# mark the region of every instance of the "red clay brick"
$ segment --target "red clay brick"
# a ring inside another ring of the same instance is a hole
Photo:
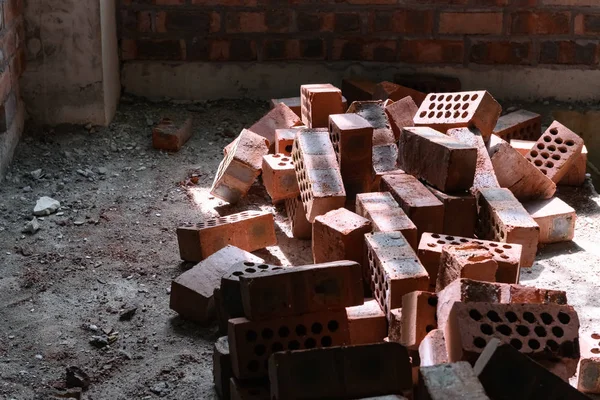
[[[598,356],[600,353],[600,334],[594,331],[591,332],[587,331],[581,334],[580,339],[580,348],[581,358],[579,367],[577,388],[580,392],[592,394],[600,394],[600,357]]]
[[[401,42],[399,54],[399,61],[409,63],[414,63],[437,64],[443,63],[454,64],[462,64],[464,60],[464,42],[460,40],[428,39],[406,39]]]
[[[217,321],[219,334],[227,334],[227,328],[228,320],[233,317],[226,311],[224,303],[220,288],[215,288],[213,292],[213,298],[215,305],[215,316]],[[239,316],[243,316],[243,311],[242,311]]]
[[[277,240],[275,235],[273,214],[269,212],[249,211],[239,213],[207,220],[192,226],[180,226],[177,230],[177,235],[181,258],[186,261],[200,261],[211,255],[217,251],[229,245],[235,246],[247,251],[253,251],[277,244]]]
[[[387,81],[384,81],[377,84],[373,95],[373,100],[385,100],[389,99],[395,102],[404,98],[410,96],[415,103],[419,106],[426,98],[426,94],[404,86]]]
[[[273,270],[256,274],[245,274],[240,276],[240,287],[245,316],[252,321],[278,318],[328,310],[333,310],[363,304],[362,273],[360,264],[347,260],[341,261]]]
[[[402,300],[401,335],[401,339],[400,343],[407,347],[410,350],[418,350],[420,344],[426,335],[431,331],[437,328],[436,316],[437,296],[433,293],[422,291],[415,291],[404,295]]]
[[[410,96],[407,96],[385,107],[385,111],[390,122],[396,140],[399,140],[403,128],[407,127],[414,126],[414,118],[418,110],[418,107]]]
[[[301,119],[301,97],[291,97],[289,98],[283,98],[271,99],[270,104],[272,109],[276,107],[278,104],[283,103],[289,108]]]
[[[414,177],[405,173],[404,175],[385,175],[382,179],[382,189],[391,193],[400,206],[417,227],[419,238],[423,232],[439,232],[443,230],[444,212],[444,206],[429,190]]]
[[[246,380],[242,381],[232,377],[230,380],[230,390],[231,396],[230,400],[270,400],[270,389],[267,380],[252,380],[250,381]]]
[[[344,78],[342,81],[342,92],[344,96],[348,99],[348,103],[351,104],[355,101],[362,101],[371,100],[375,91],[376,84],[370,80],[359,78]]]
[[[368,219],[372,222],[372,227],[374,232],[401,232],[412,248],[416,251],[418,241],[417,236],[417,227],[408,217],[389,192],[375,192],[373,193],[366,193],[358,194],[356,200],[356,213]]]
[[[226,399],[230,398],[230,380],[233,376],[231,366],[231,357],[230,357],[228,341],[226,336],[218,338],[213,347],[213,382],[217,393],[221,398]]]
[[[468,237],[474,237],[477,216],[476,201],[474,196],[467,192],[461,193],[457,193],[450,195],[429,186],[426,186],[436,198],[444,204],[444,224],[442,232],[447,235],[454,235]]]
[[[573,240],[575,232],[576,215],[575,210],[563,201],[558,198],[553,198],[548,200],[541,200],[523,203],[525,208],[540,227],[539,243],[543,244],[550,243],[554,243]]]
[[[448,357],[443,330],[439,329],[432,330],[424,337],[419,346],[420,367],[424,367],[448,363]]]
[[[524,40],[520,41],[515,39],[509,40],[491,40],[487,41],[475,40],[471,42],[470,57],[470,61],[475,64],[495,65],[498,64],[523,65],[529,65],[533,62],[532,59],[534,53],[534,49],[530,40]]]
[[[475,244],[462,244],[460,245],[447,245],[443,246],[436,286],[436,292],[441,291],[451,283],[457,279],[466,278],[481,281],[494,282],[498,267],[493,255],[486,247]]]
[[[511,13],[511,34],[537,35],[550,34],[568,34],[570,31],[570,11],[561,12],[523,11]]]
[[[274,203],[290,198],[296,198],[300,193],[294,167],[291,156],[287,156],[279,154],[271,154],[263,156],[262,175],[263,184],[269,195]]]
[[[444,132],[452,128],[459,128],[463,127],[476,128],[480,131],[485,141],[489,138],[496,124],[501,112],[501,107],[491,95],[486,91],[470,91],[466,92],[447,93],[445,94],[435,93],[429,94],[426,99],[420,107],[414,121],[416,126],[428,126],[439,131]]]
[[[346,308],[350,337],[350,345],[356,345],[383,342],[388,333],[386,317],[379,304],[375,299],[365,300],[364,305],[360,305]]]
[[[530,140],[538,140],[541,135],[541,115],[525,110],[518,110],[500,117],[494,129],[493,134],[509,142],[513,139]]]
[[[392,342],[396,342],[400,343],[402,338],[402,308],[390,309],[387,317],[389,322],[388,335],[388,341]]]
[[[166,151],[176,152],[189,140],[192,135],[192,118],[187,118],[181,125],[168,118],[163,118],[156,127],[153,128],[152,133],[152,144],[154,148]]]
[[[170,300],[170,308],[180,314],[183,318],[199,322],[206,322],[210,320],[214,312],[213,291],[220,286],[221,278],[233,264],[241,261],[262,262],[263,260],[247,252],[233,246],[227,246],[201,262],[172,281]]]
[[[439,32],[442,34],[452,34],[465,35],[474,34],[478,35],[493,34],[498,35],[502,34],[503,28],[503,12],[441,12],[439,18]]]
[[[295,138],[296,133],[298,132],[297,128],[291,128],[289,129],[276,129],[275,134],[275,153],[285,154],[286,156],[290,156]]]
[[[365,345],[275,353],[269,361],[269,376],[271,384],[272,400],[300,398],[308,400],[313,399],[340,399],[361,398],[412,391],[412,377],[409,356],[406,348],[396,343],[380,343]]]
[[[312,224],[307,219],[300,196],[292,199],[286,199],[285,202],[286,213],[290,221],[290,225],[292,237],[299,239],[310,239],[312,236]]]
[[[471,400],[489,400],[489,398],[470,364],[466,362],[457,362],[449,364],[437,365],[419,368],[419,385],[417,391],[417,399],[429,399],[433,400],[456,399],[462,398],[466,396]]]
[[[248,192],[249,189],[260,174],[262,166],[262,157],[268,153],[269,146],[268,141],[264,138],[248,130],[244,129],[231,146],[225,157],[219,166],[210,193],[215,196],[231,203],[235,203]]]
[[[390,123],[386,114],[381,100],[377,100],[375,101],[365,101],[355,102],[348,108],[347,113],[356,113],[370,123],[374,129],[373,136],[373,146],[393,144],[396,142]]]
[[[270,150],[273,151],[275,144],[275,133],[276,129],[284,129],[302,125],[302,121],[300,119],[289,107],[282,103],[279,103],[263,117],[249,128],[249,130],[263,137],[269,141]]]
[[[345,308],[337,311],[327,311],[290,317],[280,318],[264,321],[250,321],[245,318],[237,318],[229,320],[229,327],[228,336],[232,361],[233,375],[239,379],[261,378],[267,376],[267,361],[272,354],[286,350],[295,350],[348,345],[350,341]]]
[[[329,115],[334,114],[340,114],[344,112],[341,90],[330,84],[311,84],[301,86],[301,108],[302,120],[305,126],[309,128],[324,128],[328,127]]]
[[[370,276],[368,281],[375,296],[387,316],[391,310],[402,306],[402,295],[418,290],[427,290],[429,285],[429,277],[425,269],[418,260],[414,251],[400,232],[377,232],[370,234],[366,234],[365,239],[367,246],[367,254]]]
[[[293,147],[292,156],[305,213],[308,221],[312,223],[317,216],[322,215],[330,211],[344,206],[346,199],[346,194],[334,149],[326,129],[299,129]]]
[[[312,238],[312,249],[314,262],[317,263],[341,260],[351,260],[361,264],[364,257],[364,234],[372,232],[371,221],[344,208],[340,208],[328,212],[324,215],[318,216],[314,219]]]

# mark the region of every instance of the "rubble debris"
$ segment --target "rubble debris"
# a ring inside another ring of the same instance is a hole
[[[36,216],[45,216],[50,215],[56,212],[60,207],[60,202],[52,198],[46,196],[42,196],[42,197],[38,199],[34,208],[33,213]]]

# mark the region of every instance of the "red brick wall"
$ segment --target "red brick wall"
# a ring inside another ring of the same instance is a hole
[[[17,114],[18,100],[20,98],[19,79],[23,72],[25,64],[24,42],[25,38],[23,16],[23,0],[0,0],[0,105],[0,134],[8,131]]]
[[[577,67],[598,68],[600,57],[600,0],[119,0],[121,52],[122,60],[217,61],[358,60],[443,65],[507,64],[512,65],[569,65]]]

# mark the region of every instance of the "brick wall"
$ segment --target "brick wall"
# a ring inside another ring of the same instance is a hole
[[[320,61],[357,60],[437,65],[567,65],[577,68],[598,68],[600,57],[600,1],[595,0],[119,0],[119,25],[122,60],[207,61],[269,61],[302,60]]]

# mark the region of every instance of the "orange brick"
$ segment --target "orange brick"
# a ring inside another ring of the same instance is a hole
[[[375,177],[373,185],[380,186],[376,184],[378,179],[380,181],[382,175],[389,173],[387,172],[397,171],[398,145],[394,143],[392,144],[374,145],[372,149],[373,165],[373,169],[375,173]]]
[[[351,260],[361,264],[364,257],[364,234],[368,233],[372,231],[371,222],[367,219],[344,208],[338,208],[315,218],[313,226],[312,241],[312,249],[314,262],[317,263],[341,260]]]
[[[298,128],[292,128],[290,129],[276,129],[275,138],[275,153],[285,154],[290,157],[296,133],[298,132]]]
[[[526,157],[535,145],[536,141],[527,140],[511,139],[510,141],[510,145],[522,155]]]
[[[554,243],[573,240],[575,232],[576,215],[575,210],[563,201],[558,198],[553,198],[548,200],[542,200],[523,203],[525,208],[540,227],[539,243],[543,244],[550,243]]]
[[[177,230],[177,235],[181,258],[186,261],[200,261],[228,245],[232,245],[247,251],[253,251],[277,244],[277,240],[275,235],[273,214],[269,212],[249,211],[239,213],[207,220],[192,226],[180,226]]]
[[[345,309],[335,311],[327,311],[290,317],[280,318],[264,321],[250,321],[245,318],[236,318],[229,321],[228,336],[232,361],[232,368],[234,376],[239,379],[263,378],[267,376],[267,361],[272,354],[286,350],[295,350],[348,345],[350,340]]]
[[[528,154],[527,159],[531,162],[555,183],[557,183],[565,176],[580,154],[584,144],[583,139],[560,123],[555,120],[537,142]]]
[[[422,291],[415,291],[404,295],[402,301],[401,334],[401,339],[400,343],[407,347],[410,350],[418,350],[420,343],[429,332],[437,328],[436,316],[437,296],[433,293]]]
[[[230,203],[235,203],[246,194],[256,179],[260,174],[262,166],[262,157],[268,153],[268,141],[262,137],[248,130],[244,129],[242,132],[231,145],[219,167],[210,191],[211,194]]]
[[[436,188],[449,193],[467,190],[473,185],[477,159],[477,148],[465,144],[442,133],[427,127],[408,127],[403,129],[399,143],[399,150],[398,166],[407,173],[424,180]]]
[[[424,233],[421,238],[418,249],[418,255],[421,262],[422,262],[431,278],[431,283],[435,288],[443,247],[447,245],[474,244],[484,247],[492,253],[498,265],[498,270],[496,276],[496,282],[513,283],[519,282],[520,268],[520,262],[522,255],[522,246],[519,244],[511,244],[461,237],[428,233]]]
[[[376,84],[372,81],[360,78],[344,78],[342,81],[342,92],[344,96],[348,99],[349,104],[351,104],[355,101],[364,101],[373,99],[373,94],[375,90]]]
[[[464,127],[476,128],[479,130],[486,141],[492,133],[499,117],[501,112],[501,107],[491,95],[486,91],[471,91],[467,92],[459,92],[442,94],[438,93],[432,93],[427,96],[426,100],[422,103],[414,120],[416,126],[428,126],[439,131],[446,132],[448,129]]]
[[[290,198],[296,198],[300,193],[294,167],[291,156],[287,156],[279,154],[271,154],[263,156],[262,175],[263,183],[273,202],[274,203]]]
[[[426,98],[426,94],[418,91],[411,88],[387,81],[384,81],[377,84],[373,95],[373,100],[385,100],[389,99],[395,102],[404,98],[410,96],[417,106],[420,106],[425,99]]]
[[[391,193],[400,206],[417,227],[419,237],[424,232],[439,232],[443,230],[444,212],[444,206],[429,190],[413,176],[406,174],[404,175],[385,175],[382,179],[382,189]]]
[[[439,329],[435,329],[431,331],[424,337],[419,346],[419,350],[420,366],[423,367],[441,364],[448,364],[448,357],[443,330]]]
[[[356,213],[368,219],[372,222],[372,227],[374,232],[401,232],[414,250],[416,251],[418,242],[417,235],[417,226],[412,222],[394,199],[390,193],[386,192],[375,192],[373,193],[366,193],[358,194],[356,200]]]
[[[215,390],[220,397],[225,399],[230,398],[230,379],[233,377],[231,367],[231,359],[230,357],[228,341],[226,336],[218,338],[213,347],[213,381],[215,388]]]
[[[493,132],[496,135],[507,141],[511,141],[512,139],[531,140],[538,140],[541,135],[541,115],[525,110],[518,110],[511,113],[501,116],[498,120]]]
[[[300,119],[289,107],[282,103],[279,103],[263,117],[249,128],[249,130],[263,137],[269,141],[270,150],[273,151],[275,144],[275,133],[276,129],[281,129],[290,128],[303,125]]]
[[[455,235],[467,237],[474,237],[475,228],[477,217],[476,201],[474,196],[467,192],[461,193],[457,193],[450,195],[429,186],[426,186],[436,198],[444,204],[444,223],[442,233],[449,235]]]
[[[346,114],[329,115],[329,132],[332,143],[337,156],[344,185],[347,195],[352,198],[358,193],[366,192],[370,190],[372,182],[372,168],[373,164],[371,151],[365,151],[365,149],[371,149],[373,141],[373,126],[358,114],[348,113]]]
[[[350,341],[352,345],[356,345],[383,342],[388,333],[386,317],[376,299],[369,300],[365,300],[365,304],[346,308],[350,337]]]
[[[233,377],[230,380],[230,391],[231,395],[230,400],[270,400],[270,389],[267,381],[263,380],[241,381]]]
[[[556,184],[547,176],[524,157],[507,142],[494,135],[490,138],[489,149],[489,153],[496,176],[501,187],[507,188],[520,200],[544,199],[552,197],[556,190]]]
[[[457,399],[465,397],[466,393],[470,400],[488,400],[490,399],[470,364],[466,362],[456,362],[454,363],[424,367],[419,368],[418,380],[419,384],[417,391],[419,399]]]
[[[186,119],[182,124],[178,124],[170,118],[163,118],[156,127],[153,128],[152,133],[152,143],[154,148],[166,151],[176,152],[189,140],[192,135],[192,119],[190,118]]]
[[[286,199],[285,204],[286,212],[289,218],[292,237],[299,239],[310,239],[312,236],[312,224],[307,219],[300,197],[290,199]]]
[[[251,274],[240,275],[240,287],[245,316],[252,321],[277,318],[328,310],[334,310],[363,304],[362,273],[360,264],[347,260],[334,262],[302,266]]]
[[[442,248],[442,252],[436,286],[436,293],[442,290],[456,279],[467,278],[480,281],[494,282],[498,267],[493,255],[486,247],[475,244],[464,244],[460,245],[447,245]]]
[[[309,128],[323,128],[328,127],[328,119],[330,114],[340,114],[344,112],[341,90],[330,84],[311,84],[301,86],[302,122]]]
[[[221,278],[233,264],[241,261],[262,262],[263,260],[247,252],[233,246],[227,246],[201,262],[172,281],[170,299],[170,308],[180,314],[183,318],[199,322],[208,322],[214,314],[214,306],[213,295],[214,289],[220,287]]]
[[[312,223],[317,216],[322,215],[330,211],[344,206],[346,199],[346,194],[334,149],[326,129],[299,129],[293,146],[292,155],[304,209],[308,221]]]
[[[370,234],[366,234],[365,239],[367,246],[367,255],[370,273],[369,282],[375,297],[388,316],[391,309],[402,307],[402,296],[415,290],[427,290],[429,283],[429,277],[426,270],[418,260],[415,253],[401,233],[397,232],[378,232]]]
[[[477,200],[479,212],[478,236],[484,239],[508,243],[522,244],[521,267],[531,267],[534,262],[540,233],[540,229],[538,225],[509,190],[502,188],[498,189],[488,188],[480,190]]]
[[[577,388],[580,392],[592,394],[600,394],[600,357],[598,356],[600,353],[600,334],[594,331],[590,332],[588,331],[581,334],[580,341],[580,349],[581,357],[578,376]]]
[[[502,34],[503,26],[503,12],[442,12],[440,15],[439,28],[439,32],[445,34],[450,34],[463,35],[474,34],[478,35],[493,34],[498,35]]]
[[[300,118],[301,118],[301,98],[299,97],[291,97],[289,98],[285,98],[271,99],[271,100],[270,104],[272,109],[276,107],[278,104],[282,103],[286,105],[288,107]]]
[[[414,118],[418,111],[418,107],[410,96],[408,96],[394,102],[386,107],[385,110],[391,125],[396,140],[399,140],[403,128],[414,126]]]
[[[380,171],[375,168],[375,161],[374,163],[374,172],[375,172],[373,181],[371,189],[371,192],[376,192],[380,191],[382,186],[381,183],[381,178],[386,175],[390,175],[405,174],[404,170],[398,169],[386,170]],[[395,152],[396,158],[393,160],[397,159],[397,151]],[[374,155],[375,153],[375,147],[374,149]],[[392,157],[392,155],[389,156]],[[395,160],[394,163],[395,166]]]

